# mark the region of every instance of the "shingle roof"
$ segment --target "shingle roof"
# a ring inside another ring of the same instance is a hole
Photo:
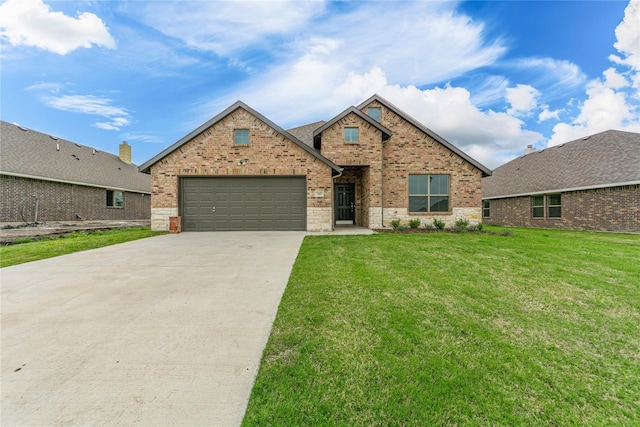
[[[342,169],[337,165],[303,142],[268,119],[264,116],[241,101],[237,101],[226,109],[215,116],[173,144],[151,159],[144,163],[139,168],[140,172],[149,173],[152,165],[153,165],[207,129],[231,114],[238,109],[241,108],[268,125],[270,127],[283,135],[300,147],[332,168],[335,172],[339,173]]]
[[[307,145],[313,148],[313,132],[317,129],[327,123],[323,120],[320,121],[304,125],[293,128],[287,130],[290,134],[294,136]]]
[[[120,160],[118,156],[28,129],[2,121],[0,121],[0,174],[92,186],[117,190],[137,192],[149,194],[151,189],[150,176],[139,173],[136,165],[128,164]]]
[[[483,178],[483,198],[495,198],[582,189],[607,187],[615,185],[623,185],[640,184],[640,134],[636,133],[612,130],[608,130],[591,136],[528,154],[513,160],[495,169],[491,177]]]
[[[483,176],[488,176],[492,174],[491,170],[474,159],[436,133],[417,120],[406,113],[379,95],[375,94],[360,104],[357,108],[361,109],[373,102],[376,101],[392,111],[435,140],[474,166],[482,172]]]

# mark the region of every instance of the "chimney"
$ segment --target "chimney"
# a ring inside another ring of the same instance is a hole
[[[533,145],[528,145],[524,152],[524,155],[527,155],[536,152],[536,151],[533,147]]]
[[[132,164],[131,157],[131,147],[132,146],[128,145],[127,141],[123,141],[121,145],[120,143],[119,150],[119,157],[121,161],[127,164]]]

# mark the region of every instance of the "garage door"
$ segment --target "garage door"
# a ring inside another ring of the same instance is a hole
[[[306,230],[306,177],[190,177],[181,179],[180,201],[183,231],[281,230]]]

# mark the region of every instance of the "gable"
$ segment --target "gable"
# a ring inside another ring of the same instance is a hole
[[[447,149],[458,157],[463,161],[471,165],[481,171],[483,176],[491,176],[491,170],[474,159],[433,131],[385,99],[378,95],[374,95],[363,102],[357,107],[362,113],[366,115],[367,108],[372,107],[380,107],[388,110],[396,116]],[[393,124],[387,124],[391,129]],[[382,122],[385,122],[383,118]]]
[[[224,121],[232,115],[238,113],[247,115],[254,118],[272,131],[273,135],[279,135],[283,141],[287,141],[297,147],[324,163],[337,173],[341,172],[341,168],[321,155],[315,150],[265,117],[242,102],[238,101],[208,121],[173,144],[151,159],[140,166],[140,171],[146,173],[150,173],[151,167],[185,146],[218,125],[224,123]],[[232,141],[230,133],[225,140]],[[233,131],[232,127],[229,131]]]

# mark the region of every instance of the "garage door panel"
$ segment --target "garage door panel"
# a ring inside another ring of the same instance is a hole
[[[188,231],[241,230],[306,230],[306,179],[301,177],[190,177],[181,179],[180,210],[183,217],[183,230]]]

